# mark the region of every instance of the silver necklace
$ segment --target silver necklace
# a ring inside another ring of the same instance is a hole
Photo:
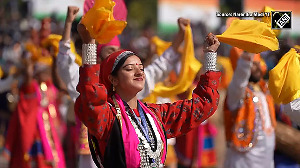
[[[141,161],[140,166],[143,168],[160,167],[164,166],[161,163],[161,155],[163,148],[163,143],[161,139],[160,135],[153,119],[151,115],[150,114],[146,114],[147,118],[148,117],[150,124],[147,125],[150,126],[153,128],[154,134],[157,140],[156,145],[156,150],[152,150],[150,144],[151,146],[150,142],[147,141],[145,137],[142,133],[138,127],[138,126],[134,120],[132,119],[132,115],[131,115],[126,111],[127,114],[131,123],[132,124],[139,139],[138,149],[140,154]]]

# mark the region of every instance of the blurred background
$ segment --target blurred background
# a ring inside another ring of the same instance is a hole
[[[300,0],[220,0],[124,0],[128,9],[128,18],[127,16],[128,25],[120,37],[121,42],[123,47],[129,49],[132,47],[142,48],[147,45],[147,41],[136,37],[157,35],[165,40],[171,40],[173,35],[177,30],[177,17],[184,17],[190,19],[192,23],[195,45],[199,45],[203,43],[203,38],[207,33],[212,32],[216,34],[220,34],[226,29],[225,25],[227,17],[216,17],[216,12],[256,12],[261,11],[264,6],[269,6],[275,10],[292,11],[292,28],[283,30],[278,38],[287,42],[290,45],[299,44],[300,28]],[[51,32],[55,34],[62,34],[63,27],[68,5],[72,5],[80,7],[77,24],[83,13],[83,6],[84,0],[1,0],[0,5],[0,64],[3,59],[6,49],[14,46],[15,48],[29,37],[30,33],[28,33],[32,28],[38,30],[42,24],[38,21],[46,17],[51,17]],[[228,50],[220,49],[219,54],[224,56],[228,55]],[[72,26],[72,31],[76,33],[76,26]],[[243,19],[254,19],[249,17]]]

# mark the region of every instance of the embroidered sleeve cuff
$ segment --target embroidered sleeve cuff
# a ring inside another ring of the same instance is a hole
[[[80,76],[80,83],[83,84],[92,84],[99,83],[99,76],[100,68],[100,64],[95,64],[97,65],[86,65],[82,67],[80,67],[80,72],[79,70]]]
[[[205,74],[201,75],[200,80],[198,84],[199,86],[199,84],[203,86],[207,86],[213,88],[213,89],[217,89],[219,85],[221,74],[221,72],[219,71],[207,71]]]

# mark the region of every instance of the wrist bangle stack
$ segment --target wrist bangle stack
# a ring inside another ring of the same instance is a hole
[[[208,71],[216,71],[216,65],[217,57],[217,53],[215,52],[208,52],[206,53],[205,54],[205,70]]]
[[[93,65],[97,63],[97,55],[96,51],[97,45],[95,44],[83,44],[82,47],[82,59],[83,65],[85,64],[89,65]]]

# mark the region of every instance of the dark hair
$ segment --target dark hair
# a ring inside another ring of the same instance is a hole
[[[127,59],[128,58],[133,55],[136,55],[133,53],[131,54],[129,54],[121,58],[114,69],[111,73],[112,76],[117,76],[117,73],[119,69],[120,69]]]

